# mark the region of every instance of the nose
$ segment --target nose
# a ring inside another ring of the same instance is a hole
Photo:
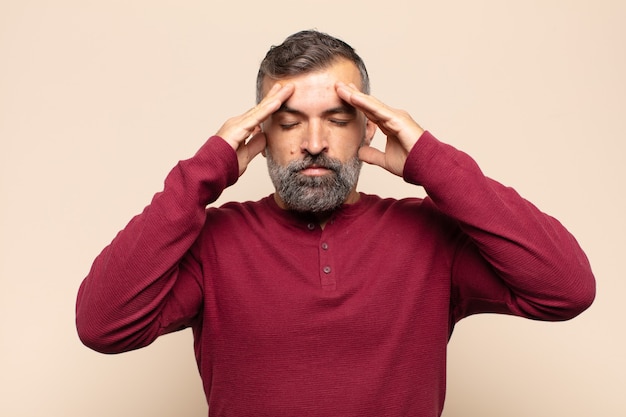
[[[316,121],[312,121],[308,123],[308,128],[306,132],[306,136],[301,143],[301,151],[313,155],[317,155],[322,153],[328,151],[328,147],[327,134],[324,130],[322,124]]]

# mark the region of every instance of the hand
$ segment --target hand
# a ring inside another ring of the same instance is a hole
[[[216,134],[223,139],[236,151],[238,159],[240,176],[244,173],[250,161],[265,149],[266,143],[265,135],[262,131],[260,125],[272,114],[279,109],[282,104],[293,94],[294,88],[293,84],[282,85],[277,82],[268,92],[262,101],[242,115],[228,119]]]
[[[407,157],[413,147],[424,131],[411,117],[406,111],[391,108],[373,97],[361,92],[353,85],[349,85],[339,82],[336,86],[337,93],[342,99],[364,113],[367,118],[378,126],[383,133],[387,136],[387,140],[384,152],[367,145],[363,146],[359,151],[359,158],[367,163],[379,166],[398,176],[402,176]]]

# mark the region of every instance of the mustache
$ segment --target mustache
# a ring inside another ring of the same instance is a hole
[[[315,155],[307,154],[303,159],[290,162],[287,167],[290,172],[296,173],[302,170],[313,166],[327,169],[331,170],[335,172],[339,172],[342,167],[342,163],[338,160],[328,156],[324,154],[319,154]]]

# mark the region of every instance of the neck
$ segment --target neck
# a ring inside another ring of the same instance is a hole
[[[305,211],[301,213],[311,217],[319,224],[322,230],[335,212],[339,207],[336,208],[331,210],[318,212],[307,212]],[[356,192],[356,190],[353,190],[342,204],[353,204],[357,202],[360,198],[360,193]],[[285,210],[292,210],[280,197],[278,193],[274,193],[274,199],[279,207]]]
[[[314,217],[321,228],[324,229],[324,228],[332,216],[334,212],[335,211],[328,211],[330,212],[316,213],[312,213],[313,218]]]

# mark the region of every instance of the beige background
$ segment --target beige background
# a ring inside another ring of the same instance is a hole
[[[193,358],[190,331],[167,336],[144,350],[106,357],[81,346],[73,326],[75,293],[93,258],[162,185],[163,178],[177,160],[189,157],[228,118],[252,106],[257,66],[268,47],[299,29],[317,28],[343,38],[356,47],[370,68],[374,95],[391,105],[405,109],[439,138],[472,154],[487,174],[511,186],[564,223],[585,247],[598,279],[598,299],[592,308],[574,321],[552,324],[486,314],[460,322],[450,343],[449,388],[445,417],[610,416],[626,415],[625,344],[622,304],[626,287],[620,261],[625,258],[624,125],[626,105],[626,3],[620,0],[448,1],[272,1],[170,1],[0,0],[0,416],[204,416],[207,410]],[[257,159],[250,170],[220,201],[255,199],[272,192],[262,159]],[[423,195],[423,191],[370,166],[364,172],[361,189],[387,196]]]

